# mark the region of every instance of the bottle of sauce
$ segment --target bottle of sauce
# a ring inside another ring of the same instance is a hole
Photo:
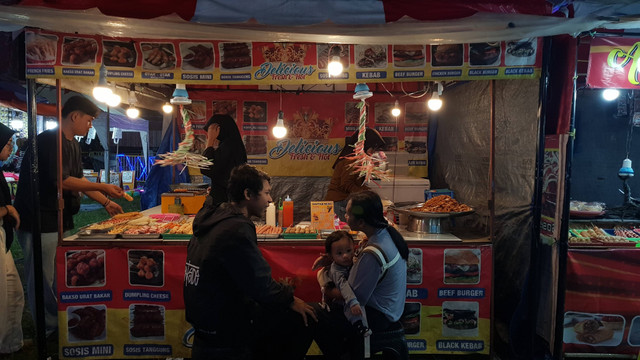
[[[291,198],[290,198],[288,194],[283,203],[283,227],[290,227],[293,223],[293,202]]]
[[[266,224],[268,225],[275,226],[276,224],[276,208],[274,203],[270,203],[267,208],[266,213]]]
[[[277,210],[277,226],[283,227],[283,207],[282,200],[283,199],[279,198]]]

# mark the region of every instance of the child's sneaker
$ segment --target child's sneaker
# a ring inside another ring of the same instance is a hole
[[[352,325],[355,327],[359,334],[363,336],[364,337],[370,336],[372,333],[372,332],[369,328],[365,326],[361,320],[359,320]]]

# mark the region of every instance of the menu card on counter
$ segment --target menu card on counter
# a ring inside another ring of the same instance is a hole
[[[310,201],[311,223],[313,228],[320,229],[334,229],[334,202],[330,201]]]

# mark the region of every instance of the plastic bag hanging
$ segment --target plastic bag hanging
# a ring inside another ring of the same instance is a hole
[[[121,138],[122,140],[122,129],[118,128],[113,128],[112,131],[112,139],[114,143],[114,144],[118,144],[120,140]]]

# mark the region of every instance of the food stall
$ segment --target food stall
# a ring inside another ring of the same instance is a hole
[[[137,58],[110,64],[110,79],[151,82],[182,82],[190,84],[352,84],[354,80],[372,83],[386,81],[481,80],[470,86],[460,85],[450,91],[467,95],[487,91],[492,84],[483,79],[530,79],[527,94],[537,94],[537,79],[540,75],[541,39],[480,45],[460,44],[452,46],[420,45],[422,55],[415,58],[416,48],[397,48],[398,52],[414,51],[411,61],[397,57],[394,45],[348,46],[348,68],[339,79],[328,79],[321,63],[326,44],[303,44],[291,47],[298,56],[300,47],[307,50],[302,61],[288,61],[278,56],[289,46],[267,43],[233,42],[244,45],[242,51],[250,50],[252,67],[233,57],[236,49],[222,41],[137,39],[132,46]],[[66,240],[60,248],[59,283],[64,285],[65,302],[60,301],[60,328],[76,327],[75,320],[105,316],[104,328],[91,329],[92,339],[75,336],[86,331],[61,331],[62,357],[89,355],[97,357],[180,355],[188,351],[189,328],[175,323],[180,318],[182,270],[163,265],[169,258],[173,266],[184,262],[184,239],[149,238],[143,234],[126,238],[116,234],[110,239],[89,236]],[[493,247],[485,227],[480,236],[463,233],[417,235],[405,233],[412,250],[411,269],[406,324],[411,351],[415,353],[470,354],[488,355],[491,351],[493,267]],[[195,132],[213,112],[229,108],[229,103],[235,101],[235,111],[252,163],[270,173],[311,177],[328,176],[335,154],[328,150],[341,146],[344,136],[354,131],[357,123],[348,124],[353,109],[331,106],[352,101],[350,85],[346,94],[321,95],[330,99],[322,105],[314,105],[317,99],[302,91],[299,102],[286,101],[284,111],[292,115],[289,126],[299,132],[294,139],[275,140],[270,136],[269,125],[280,108],[278,93],[203,95],[190,89]],[[432,121],[427,111],[413,108],[419,103],[424,106],[424,100],[415,100],[396,89],[393,94],[397,95],[406,114],[396,120],[383,117],[395,99],[377,91],[369,103],[369,122],[409,157],[403,161],[408,173],[422,177],[428,175],[427,145]],[[491,151],[467,158],[476,149],[487,150],[490,134],[483,132],[480,143],[463,150],[451,151],[453,159],[436,158],[435,162],[450,162],[460,169],[476,161],[481,165],[471,169],[473,176],[449,172],[438,183],[451,184],[457,198],[469,201],[477,213],[453,219],[459,229],[472,222],[489,225],[492,216],[487,208],[488,170]],[[261,248],[274,269],[274,277],[285,278],[302,274],[301,296],[310,301],[320,296],[309,266],[321,250],[321,240],[288,238],[278,238],[261,240]],[[55,58],[54,64],[32,64],[30,77],[66,77],[95,80],[99,63],[104,62],[107,47],[128,47],[128,39],[37,31],[45,39],[62,44],[82,38],[93,39],[99,48],[93,63],[73,64]],[[469,113],[453,112],[456,104],[452,98],[450,111],[463,118],[476,109],[474,116],[486,130],[493,98],[479,97],[464,109]],[[75,262],[75,267],[105,264],[103,281],[96,276],[85,280],[90,284],[78,285],[65,269]],[[214,62],[192,63],[198,44],[214,55]],[[469,133],[463,121],[447,124],[461,143]],[[289,71],[286,67],[313,70],[311,75],[276,73]],[[533,162],[529,153],[529,161],[517,171],[519,176],[531,169]],[[307,209],[307,200],[295,197],[297,209]],[[313,122],[310,134],[295,122]],[[258,79],[265,66],[272,71],[269,76]],[[527,116],[524,121],[536,125],[536,117]],[[129,279],[119,276],[126,265]],[[498,89],[507,93],[519,84]],[[165,325],[161,333],[158,323],[161,317]],[[465,275],[461,268],[478,270]],[[307,149],[318,151],[310,154],[298,151]],[[303,212],[298,210],[298,222],[304,218]],[[317,106],[315,113],[304,107]],[[292,258],[300,259],[300,264],[293,264]],[[129,333],[118,331],[129,326]],[[162,284],[157,278],[162,270]]]
[[[89,226],[73,238],[66,239],[58,249],[59,309],[61,356],[125,357],[188,356],[191,331],[183,319],[182,286],[188,234],[173,236],[169,228],[189,228],[188,218],[165,217],[157,207],[138,219],[128,219],[131,229],[123,229],[118,218]],[[461,179],[456,170],[449,170],[440,181],[450,183],[456,197],[468,201],[476,211],[412,217],[410,209],[397,208],[399,221],[407,214],[409,223],[399,225],[411,248],[406,312],[403,318],[411,353],[476,354],[488,356],[491,350],[493,267],[493,252],[488,230],[472,231],[474,222],[494,226],[485,220],[492,217],[483,200],[487,196],[488,163],[472,169],[479,183]],[[183,127],[185,134],[191,128],[197,145],[205,120],[213,113],[227,113],[236,117],[247,147],[249,162],[275,176],[296,175],[301,179],[330,175],[332,164],[344,138],[360,126],[354,115],[352,94],[301,94],[277,107],[282,93],[241,92],[223,93],[200,91],[195,88],[189,95],[193,102],[188,108],[191,122]],[[223,41],[199,42],[215,55],[216,61],[206,67],[215,69],[215,80],[209,80],[210,70],[194,69],[188,60],[197,44],[188,40],[155,40],[136,39],[134,43],[135,63],[108,66],[107,77],[126,77],[134,81],[166,81],[171,78],[196,83],[235,81],[243,85],[247,76],[258,76],[265,69],[285,66],[308,70],[312,74],[293,77],[271,74],[268,81],[288,82],[330,82],[320,65],[326,45],[305,43],[291,47],[300,58],[292,62],[278,57],[288,45],[261,43],[243,43],[251,52],[253,67],[225,67],[231,56]],[[418,70],[412,72],[419,80],[435,76],[475,79],[478,74],[508,79],[531,78],[529,88],[536,93],[541,55],[541,39],[522,42],[503,42],[482,48],[488,58],[469,57],[481,50],[466,43],[447,48],[450,64],[438,59],[437,46],[422,45],[423,53]],[[406,115],[390,119],[387,113],[392,104],[392,93],[377,93],[367,101],[369,109],[367,121],[379,130],[387,140],[389,153],[403,152],[402,162],[408,174],[427,176],[427,146],[431,117],[422,100],[402,97],[396,92]],[[310,266],[322,249],[321,234],[313,233],[309,236],[286,234],[261,238],[260,247],[273,269],[274,277],[298,283],[297,294],[308,301],[320,300],[320,293]],[[95,57],[85,65],[68,63],[57,55],[47,64],[28,64],[27,76],[76,76],[94,79],[97,68],[117,44],[127,44],[124,39],[30,30],[32,42],[56,42],[56,48],[83,38],[97,46]],[[345,77],[358,79],[395,78],[405,80],[408,72],[403,64],[389,58],[395,47],[376,45],[374,53],[383,54],[388,61],[369,62],[372,47],[349,45]],[[286,126],[292,131],[289,137],[279,140],[270,137],[269,122],[280,108],[292,116]],[[295,196],[296,223],[311,218],[303,215],[310,203]],[[168,52],[169,47],[174,57],[167,57],[168,66],[153,65],[151,51]],[[451,92],[465,94],[459,98],[472,99],[472,93],[483,93],[473,86],[461,86]],[[486,124],[489,112],[479,111],[476,103],[475,121]],[[529,131],[536,128],[536,118],[526,117],[523,122]],[[415,201],[421,202],[429,188],[424,181]],[[490,142],[490,131],[480,134],[483,150]],[[477,100],[487,111],[494,98],[485,97]],[[460,115],[460,108],[451,95],[452,116]],[[440,130],[457,129],[464,123],[452,121]],[[464,160],[459,148],[451,153]],[[491,82],[474,82],[487,89]],[[455,136],[466,135],[454,130]],[[509,91],[508,85],[498,91]]]
[[[637,358],[640,351],[640,303],[636,302],[639,277],[640,250],[638,252],[640,217],[639,205],[633,196],[638,187],[632,165],[639,152],[638,145],[632,142],[633,129],[639,126],[636,70],[627,59],[637,49],[638,38],[595,33],[595,37],[586,37],[582,39],[588,52],[584,51],[582,57],[586,60],[588,54],[587,88],[577,88],[575,100],[575,119],[565,131],[575,129],[575,138],[561,134],[554,145],[546,147],[555,154],[554,175],[543,199],[543,220],[556,225],[555,231],[547,231],[542,238],[550,241],[555,259],[549,265],[559,277],[557,315],[555,328],[556,346],[565,358],[600,357]],[[622,95],[617,99],[603,99],[604,89],[618,89]]]

